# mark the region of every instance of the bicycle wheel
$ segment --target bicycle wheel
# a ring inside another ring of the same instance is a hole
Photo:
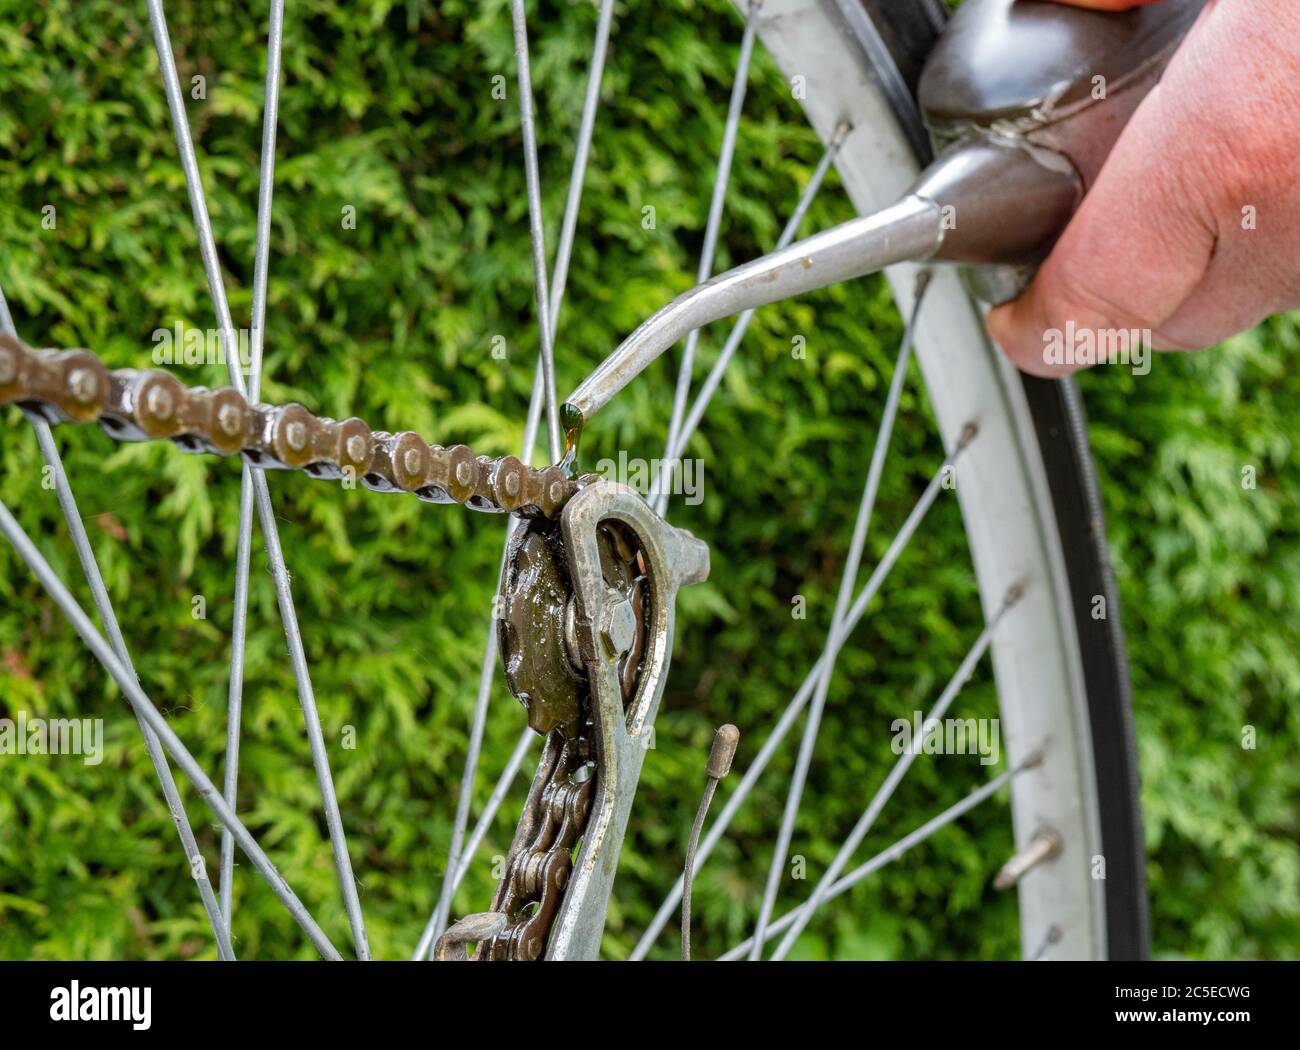
[[[832,669],[849,629],[862,615],[928,507],[953,473],[987,625],[939,701],[946,709],[986,648],[992,652],[1001,720],[1007,734],[1007,772],[992,785],[1010,784],[1017,856],[1027,867],[1010,878],[1018,890],[1022,955],[1037,958],[1124,958],[1144,955],[1147,937],[1136,779],[1123,644],[1081,408],[1073,385],[1021,380],[983,336],[979,314],[953,273],[935,270],[919,306],[918,266],[900,266],[887,273],[901,313],[913,320],[912,341],[947,456],[889,552],[851,607],[862,543],[848,559],[842,605],[821,662],[745,774],[751,785],[805,707],[811,707],[800,755],[811,755]],[[756,37],[788,76],[804,78],[803,109],[828,150],[812,191],[832,162],[858,212],[874,212],[904,191],[925,158],[926,144],[909,90],[943,17],[936,4],[771,1],[748,10],[737,83],[743,84]],[[147,699],[129,689],[130,663],[49,432],[38,412],[34,421],[107,634],[95,650],[132,697],[188,857],[199,855],[162,755],[165,749],[211,803],[225,828],[219,902],[204,873],[195,875],[222,957],[230,957],[230,886],[234,845],[243,847],[323,955],[340,954],[236,817],[233,775],[238,747],[238,690],[232,690],[231,741],[224,791],[207,779]],[[263,525],[345,908],[359,958],[370,951],[306,663],[263,470],[306,443],[285,416],[282,445],[245,458],[237,591],[247,600],[250,538],[255,513]],[[613,5],[605,1],[600,10],[593,69],[555,271],[549,281],[542,237],[523,4],[513,4],[519,70],[542,352],[523,458],[526,463],[555,374],[548,359],[565,280]],[[837,880],[893,788],[873,795],[838,864],[820,875],[811,906],[776,919],[774,906],[794,821],[783,815],[753,938],[743,952],[754,956],[777,936],[782,956],[822,902],[843,891]],[[452,895],[505,792],[495,792],[472,834],[468,814],[487,712],[488,673],[481,682],[448,862],[449,877],[415,955],[425,957],[451,918]],[[151,2],[150,13],[220,328],[233,330],[161,4]],[[743,90],[733,98],[702,256],[701,280],[712,267]],[[685,447],[719,381],[711,375],[694,411],[686,412],[692,370],[686,363],[679,378],[669,459]],[[266,305],[266,254],[270,225],[270,168],[264,168],[259,199],[258,273],[253,292],[254,334]],[[273,158],[282,5],[273,5],[264,164]],[[883,864],[965,811],[955,806],[876,858]],[[444,482],[434,498],[507,505],[504,485],[456,496]],[[397,477],[404,462],[395,445],[371,487],[412,488]],[[648,954],[676,902],[672,892],[632,955]],[[736,791],[705,841],[702,857],[716,844],[746,792]],[[580,953],[553,941],[549,955],[590,954],[605,916],[602,905]],[[6,532],[39,570],[40,557],[6,513]],[[805,786],[797,764],[786,812],[796,813]],[[525,737],[509,758],[505,787],[528,755]],[[880,467],[874,465],[863,504],[869,519]],[[61,599],[84,638],[95,630]],[[553,458],[559,458],[554,414],[547,420]],[[870,863],[844,877],[853,882],[874,870]],[[358,453],[353,477],[371,479]],[[889,433],[876,440],[883,461]],[[247,392],[256,400],[256,365]],[[993,795],[980,788],[970,806]]]
[[[1038,739],[1069,740],[1075,769],[1069,785],[1018,778],[1013,800],[1017,846],[1026,848],[1039,825],[1066,828],[1075,859],[1105,857],[1105,876],[1073,881],[1056,866],[1067,882],[1051,887],[1046,868],[1036,887],[1021,886],[1022,950],[1031,954],[1054,927],[1062,931],[1061,955],[1089,958],[1143,958],[1150,951],[1136,755],[1123,635],[1081,399],[1074,381],[1047,382],[1014,373],[982,334],[978,312],[952,274],[938,276],[918,329],[915,345],[930,399],[951,442],[967,420],[998,420],[1006,432],[980,431],[983,448],[964,469],[982,477],[976,485],[958,488],[973,558],[986,596],[1015,576],[1017,561],[1026,577],[1052,582],[1054,595],[1042,594],[1032,622],[1044,632],[1036,638],[999,633],[992,646],[1004,723]],[[861,214],[869,214],[898,198],[931,155],[913,97],[922,64],[946,18],[941,3],[840,2],[792,3],[769,7],[759,18],[759,35],[786,74],[809,78],[804,109],[826,142],[846,118],[854,126],[836,160],[847,190]],[[903,268],[888,274],[901,310],[911,302],[915,270]],[[1020,559],[1035,547],[1044,555],[1031,569]],[[1076,901],[1069,934],[1059,921]],[[1000,452],[991,452],[991,437],[1009,442]],[[1062,786],[1071,798],[1052,800]],[[1013,540],[1007,527],[1026,529]],[[1021,508],[1013,524],[1007,508]]]

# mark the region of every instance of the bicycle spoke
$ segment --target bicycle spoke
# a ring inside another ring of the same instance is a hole
[[[916,324],[930,280],[930,271],[924,270],[917,276],[915,301],[904,331],[872,455],[850,546],[841,578],[832,620],[833,626],[842,621],[847,612],[860,566],[861,558],[905,381]],[[764,931],[773,909],[802,797],[839,648],[832,649],[829,638],[826,649],[830,655],[823,665],[809,709],[780,828],[754,933],[751,959],[757,959],[765,942]]]
[[[733,355],[739,347],[756,311],[752,309],[743,312],[737,319],[718,358],[703,384],[679,433],[673,452],[673,460],[679,458],[702,419]],[[849,128],[847,124],[840,124],[803,191],[791,216],[776,243],[774,250],[779,251],[791,243],[818,193],[829,169],[838,154]]]
[[[1041,757],[1035,753],[1015,768],[1004,772],[877,854],[829,886],[821,902],[825,903],[843,894],[878,870],[902,857],[908,851],[994,795],[998,790],[1017,776],[1036,765]],[[801,918],[811,917],[813,909],[809,901],[770,924],[766,932],[766,939],[773,939]],[[751,948],[754,941],[751,937],[720,956],[717,961],[731,961],[743,957]]]
[[[93,552],[48,423],[30,416],[43,455],[54,475],[56,493],[101,622],[121,663],[132,675],[136,673],[104,582]],[[214,932],[220,958],[229,962],[235,959],[224,909],[220,907],[214,894],[205,863],[196,841],[171,771],[156,734],[137,717],[151,762],[159,779],[167,806],[185,852],[187,866],[194,875],[204,907]]]
[[[268,26],[267,65],[258,188],[258,204],[251,320],[249,398],[256,403],[260,393],[264,344],[264,329],[268,290],[269,258],[274,180],[284,16],[284,0],[271,0]]]
[[[259,179],[258,211],[254,271],[249,388],[250,400],[257,401],[260,391],[269,262],[269,249],[284,12],[284,0],[271,0],[268,29],[266,86]],[[225,759],[224,797],[233,810],[236,805],[244,671],[253,519],[253,488],[250,465],[242,466],[235,581],[227,719],[227,743]],[[228,934],[233,917],[233,836],[224,828],[221,837],[220,872],[221,907]]]
[[[109,595],[88,537],[60,454],[54,441],[49,423],[33,414],[27,414],[28,419],[34,430],[42,456],[53,474],[56,495],[102,624],[109,637],[114,653],[134,677],[135,671]],[[171,770],[158,738],[146,724],[137,717],[149,757],[158,777],[164,798],[185,854],[187,867],[197,873],[195,877],[200,897],[216,940],[219,959],[233,961],[235,956],[224,919],[224,910],[218,903]],[[2,288],[0,291],[0,331],[17,336]]]
[[[944,472],[956,463],[975,435],[973,425],[968,425],[954,450],[943,462],[914,506],[875,570],[859,593],[843,622],[833,627],[825,651],[811,669],[721,812],[711,826],[697,852],[697,866],[701,866],[720,840],[740,806],[750,794],[780,744],[808,702],[825,666],[836,655],[858,624],[905,547],[917,530],[940,491]],[[644,958],[681,900],[682,880],[680,876],[631,955],[633,960]]]
[[[71,623],[76,632],[121,688],[136,713],[158,737],[160,742],[224,825],[230,828],[237,842],[318,950],[327,958],[341,961],[341,956],[243,824],[156,707],[148,698],[130,670],[120,661],[4,503],[0,500],[0,531],[9,541]]]
[[[613,0],[601,0],[574,158],[555,261],[549,300],[552,346],[558,332],[558,317],[565,293],[569,266],[594,127],[597,112],[613,12]]]
[[[455,887],[454,873],[460,862],[461,847],[481,751],[482,739],[485,731],[487,707],[493,681],[497,652],[495,619],[489,623],[467,753],[459,794],[448,861],[438,900],[430,927],[430,944],[445,928]],[[417,955],[428,948],[422,935],[421,947],[417,947]],[[513,523],[507,529],[507,552],[510,536],[514,530]]]
[[[547,281],[547,269],[541,206],[540,184],[524,0],[510,0],[516,54],[518,87],[520,94],[519,104],[532,249],[536,307],[551,462],[558,463],[563,455],[558,409]]]
[[[287,641],[328,828],[340,889],[358,957],[367,960],[370,955],[364,924],[318,714],[274,514],[264,473],[251,471],[254,499],[265,543]],[[147,0],[157,54],[208,283],[222,337],[231,385],[242,394],[248,392],[240,372],[232,319],[216,252],[216,247],[161,0]]]
[[[750,0],[730,99],[697,274],[697,284],[703,284],[712,274],[718,236],[744,99],[757,28],[757,14],[761,6],[761,0]],[[669,459],[677,441],[689,393],[699,329],[694,329],[687,336],[678,374],[667,442],[663,459]]]
[[[252,466],[242,464],[231,636],[231,660],[227,694],[227,737],[224,764],[223,794],[226,801],[233,809],[237,803],[238,767],[242,717],[242,706],[248,611],[249,581],[252,541],[253,499]],[[220,844],[219,886],[222,912],[228,933],[232,922],[234,847],[233,837],[223,827]]]
[[[506,796],[525,759],[536,743],[543,739],[525,727],[505,768],[501,774],[460,856],[451,881],[451,895],[456,892],[468,871],[470,864],[490,825]],[[412,956],[412,961],[420,961],[426,958],[442,931],[435,923],[439,916],[436,910],[427,924],[415,951]],[[447,922],[444,913],[441,921]]]
[[[478,766],[491,688],[494,680],[498,651],[494,616],[489,622],[471,727],[465,766],[463,770],[447,864],[436,905],[413,956],[416,961],[426,958],[433,944],[445,928],[458,879],[453,884],[452,875],[457,869],[462,855],[462,844]],[[520,457],[525,464],[530,463],[539,427],[543,393],[542,362],[538,360]],[[498,580],[503,572],[517,520],[511,517],[507,523],[498,572]]]
[[[701,388],[682,427],[660,473],[662,483],[655,495],[654,509],[661,515],[665,513],[672,487],[671,482],[687,443],[699,424],[716,390],[729,363],[740,344],[756,311],[750,308],[738,316],[719,356]],[[848,125],[840,124],[802,193],[774,248],[779,251],[791,243],[816,196],[848,130]]]
[[[814,888],[802,913],[803,917],[795,920],[772,956],[773,961],[783,959],[815,911],[823,901],[830,886],[850,860],[920,752],[921,741],[913,739],[912,746],[903,751],[870,801],[832,863]],[[1019,589],[1013,587],[997,612],[988,623],[957,668],[923,723],[922,736],[940,722],[953,701],[970,678],[976,665],[983,656],[1001,619],[1020,597]]]
[[[524,761],[534,746],[544,739],[526,728],[521,735],[512,754],[470,836],[455,875],[453,891],[458,888],[468,871],[469,866],[491,823]]]
[[[588,76],[588,83],[579,129],[548,302],[550,338],[553,353],[590,149],[612,17],[613,0],[602,0]],[[452,885],[451,874],[459,871],[462,844],[481,748],[491,687],[495,674],[497,648],[494,621],[489,626],[466,758],[454,822],[446,872],[434,914],[416,950],[415,958],[422,959],[446,926],[459,876]],[[544,395],[545,358],[539,353],[520,459],[526,464],[531,463]],[[500,566],[503,572],[515,523],[508,524]]]

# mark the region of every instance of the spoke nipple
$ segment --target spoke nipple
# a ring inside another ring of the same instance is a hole
[[[716,780],[722,780],[729,772],[737,750],[740,733],[736,726],[728,723],[723,725],[716,731],[706,769],[707,776]]]
[[[1004,605],[1007,609],[1013,606],[1023,597],[1025,590],[1024,583],[1017,581],[1008,588],[1004,596]]]
[[[915,300],[919,301],[926,291],[933,278],[934,274],[933,268],[925,267],[918,272],[916,278],[914,288],[914,296]]]
[[[973,421],[966,423],[961,432],[957,445],[958,450],[964,450],[973,440],[978,432],[978,427]]]
[[[88,369],[82,368],[74,368],[67,377],[67,384],[69,392],[76,401],[85,404],[93,401],[98,392],[98,381],[94,373]]]
[[[307,431],[305,425],[298,421],[292,421],[285,427],[285,440],[290,449],[299,453],[305,449],[307,440]]]
[[[1014,855],[1003,865],[993,881],[993,887],[999,891],[1007,890],[1017,885],[1027,873],[1040,864],[1057,856],[1061,849],[1061,838],[1057,832],[1048,829],[1036,833],[1025,848]]]
[[[684,869],[681,920],[681,957],[683,961],[691,961],[691,892],[700,833],[719,781],[728,774],[737,749],[740,733],[734,724],[724,724],[716,731],[706,768],[708,783],[696,815],[687,844]]]
[[[841,121],[835,129],[831,138],[830,143],[833,147],[838,147],[843,143],[851,129],[851,124],[847,121]]]
[[[1023,771],[1038,768],[1043,764],[1045,757],[1045,753],[1041,748],[1030,753],[1019,765],[1018,771]]]

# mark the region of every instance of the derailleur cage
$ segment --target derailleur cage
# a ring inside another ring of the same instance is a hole
[[[508,683],[527,711],[529,725],[547,740],[490,912],[461,921],[439,943],[444,957],[464,957],[463,941],[482,933],[476,959],[596,958],[621,845],[670,664],[676,592],[682,586],[708,578],[709,548],[688,532],[667,524],[632,489],[606,480],[586,478],[564,508],[558,524],[536,520],[520,523],[511,541],[503,569],[498,608],[498,637]]]

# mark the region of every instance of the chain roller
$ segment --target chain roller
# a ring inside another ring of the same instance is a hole
[[[250,404],[237,390],[189,387],[160,370],[109,369],[89,350],[33,350],[12,335],[0,334],[0,404],[18,404],[53,424],[97,422],[108,435],[118,441],[168,440],[191,452],[241,456],[248,463],[266,469],[300,470],[316,478],[358,480],[373,491],[408,492],[427,502],[460,504],[475,510],[555,518],[579,485],[560,467],[530,468],[513,456],[476,456],[466,445],[433,446],[411,431],[392,433],[374,430],[355,416],[341,421],[318,417],[299,404]]]

